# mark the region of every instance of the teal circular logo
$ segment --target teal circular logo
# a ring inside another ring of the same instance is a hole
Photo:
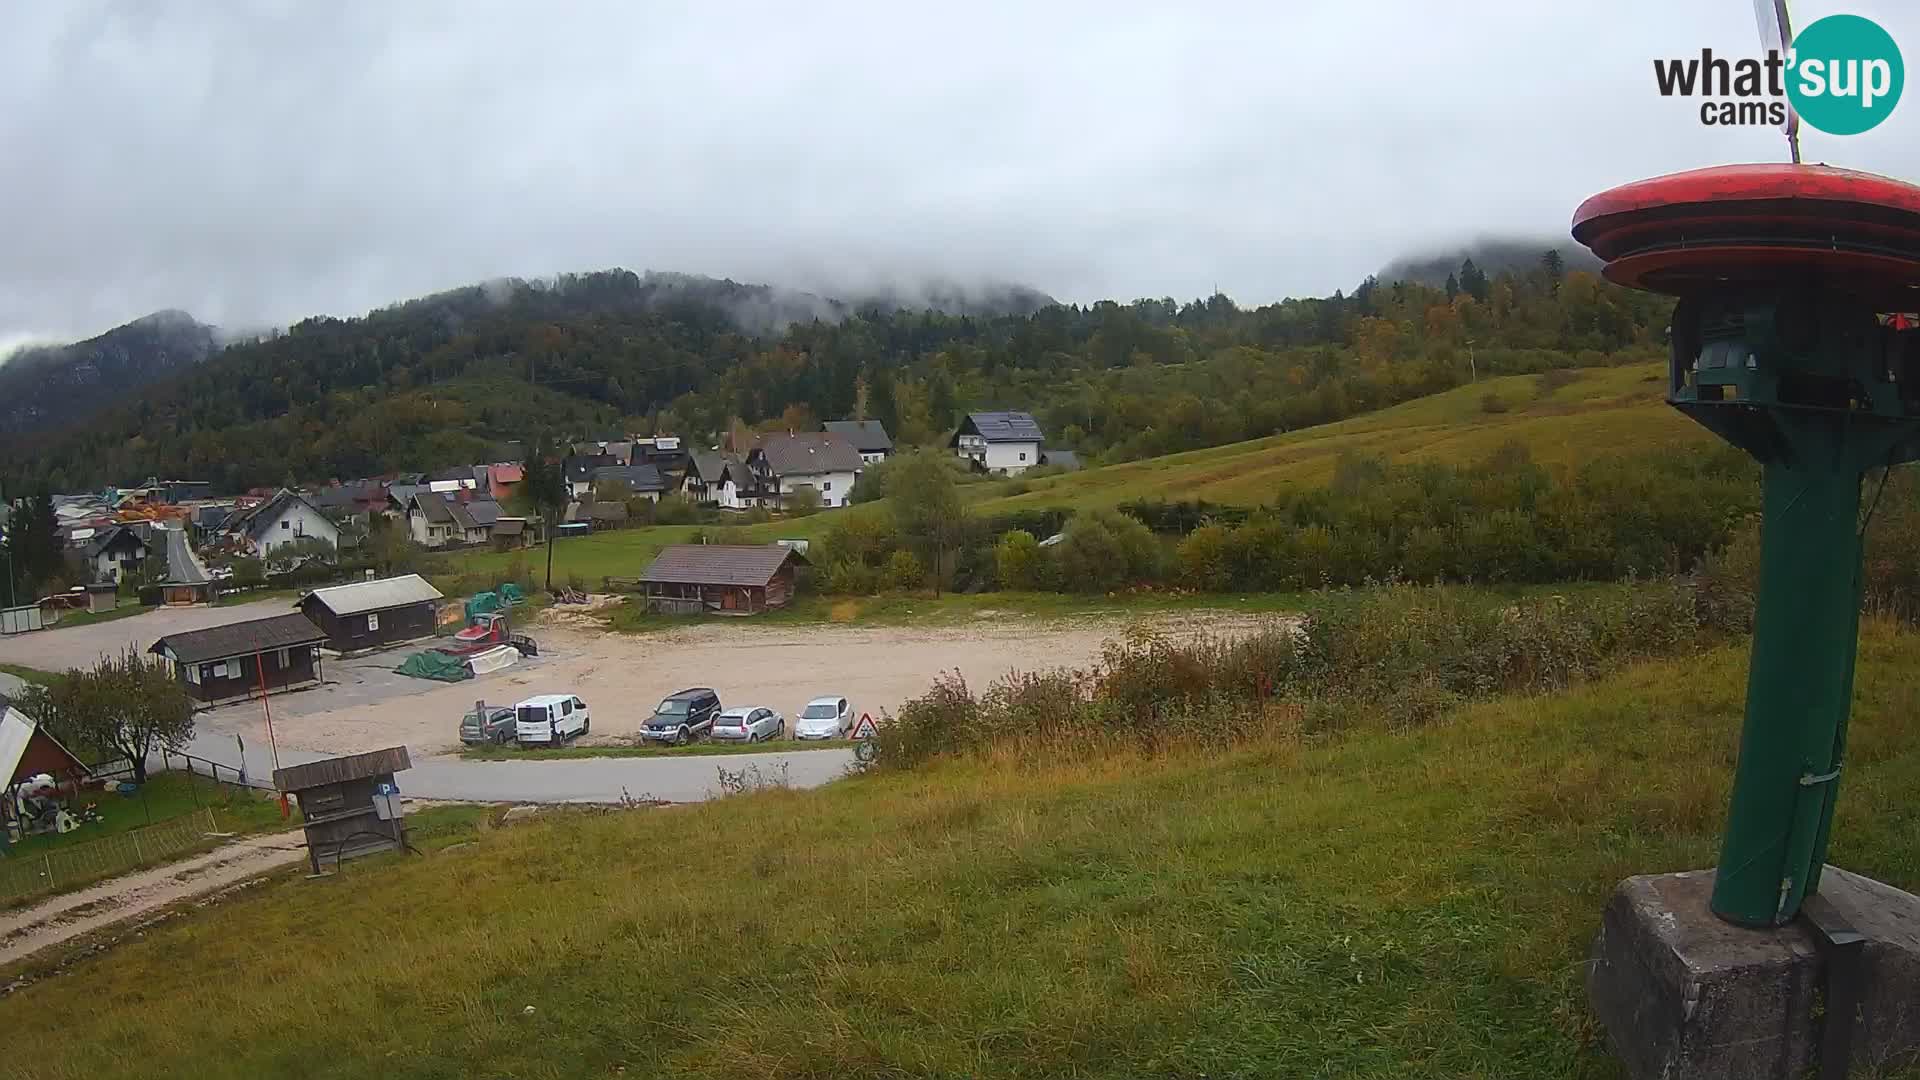
[[[1879,24],[1860,16],[1845,14],[1822,17],[1795,36],[1788,63],[1787,93],[1794,109],[1806,123],[1827,134],[1850,135],[1873,129],[1890,114],[1900,98],[1904,82],[1903,62],[1896,42]]]

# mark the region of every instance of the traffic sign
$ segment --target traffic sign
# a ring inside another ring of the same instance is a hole
[[[854,739],[862,739],[875,737],[876,731],[876,726],[870,714],[863,713],[852,730],[850,737]]]

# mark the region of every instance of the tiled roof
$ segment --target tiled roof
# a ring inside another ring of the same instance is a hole
[[[775,434],[764,436],[757,447],[765,456],[770,470],[777,476],[815,475],[833,472],[860,472],[865,465],[858,452],[844,436],[830,432]]]
[[[892,440],[881,422],[877,420],[826,421],[823,426],[826,431],[842,435],[858,450],[864,453],[874,453],[890,451],[893,447]]]
[[[644,582],[678,584],[765,586],[789,559],[805,565],[806,559],[788,548],[775,544],[765,545],[675,545],[665,548],[641,577]]]

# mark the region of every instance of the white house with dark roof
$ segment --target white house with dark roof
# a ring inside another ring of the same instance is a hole
[[[317,539],[337,548],[339,541],[339,528],[322,510],[300,493],[283,489],[271,499],[254,507],[238,511],[224,522],[220,531],[235,548],[256,557],[264,557],[276,549],[307,538]]]
[[[821,507],[846,506],[854,485],[865,466],[860,454],[845,437],[831,432],[811,432],[764,435],[749,453],[746,464],[755,488],[765,492],[777,506],[804,487],[817,492]]]
[[[843,435],[859,453],[864,463],[873,464],[885,459],[893,451],[893,443],[883,424],[877,420],[826,421],[822,426],[825,431]]]
[[[1035,418],[1027,411],[969,412],[948,444],[958,456],[972,463],[976,469],[1009,475],[1017,474],[1040,464],[1044,435]]]

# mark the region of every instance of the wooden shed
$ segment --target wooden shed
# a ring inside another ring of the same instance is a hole
[[[157,640],[148,651],[169,661],[175,677],[198,706],[208,707],[272,693],[319,686],[322,674],[317,648],[327,637],[304,613],[294,613],[167,635]]]
[[[398,786],[394,775],[411,767],[406,746],[395,747],[275,769],[273,779],[277,789],[298,799],[312,870],[318,874],[325,865],[338,865],[339,861],[382,851],[406,849],[407,842]]]
[[[649,610],[666,613],[697,614],[703,612],[744,615],[785,606],[794,594],[798,567],[809,565],[804,556],[783,545],[673,545],[664,549],[639,580]]]
[[[324,632],[327,647],[341,653],[356,652],[434,636],[437,624],[437,605],[444,595],[418,575],[410,574],[319,589],[307,594],[295,605]]]

